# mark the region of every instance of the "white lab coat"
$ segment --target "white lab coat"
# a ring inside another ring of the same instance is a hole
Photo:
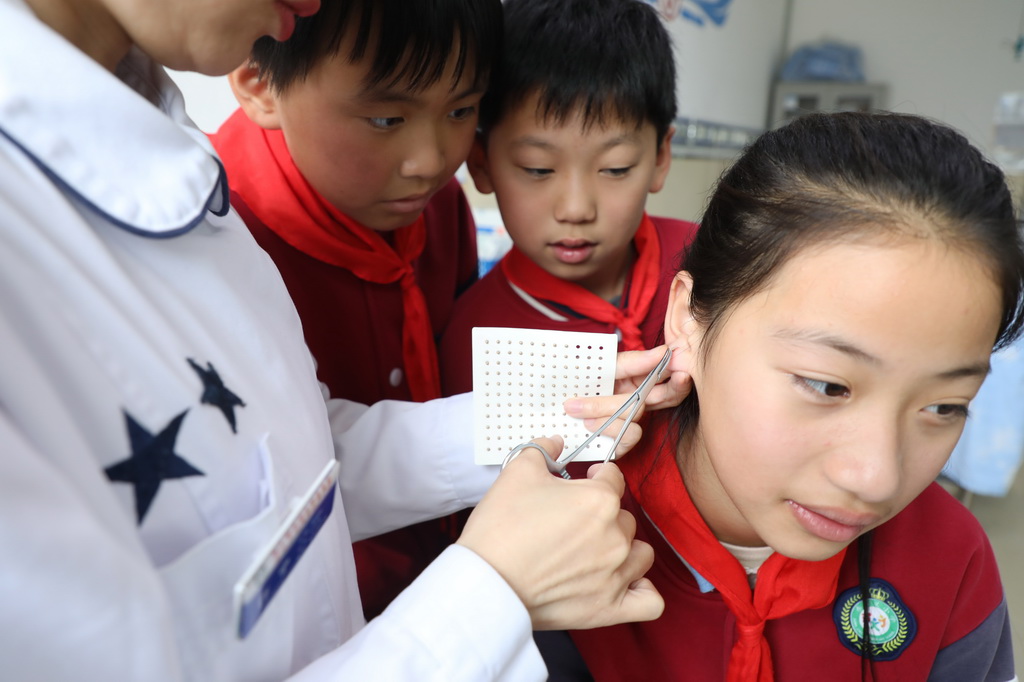
[[[180,95],[160,68],[137,52],[129,56],[115,78],[39,22],[19,0],[0,0],[0,658],[4,680],[278,680],[296,673],[301,680],[541,680],[545,672],[530,635],[529,616],[507,584],[470,550],[453,546],[378,619],[363,627],[350,541],[475,503],[495,475],[471,463],[467,396],[420,405],[383,402],[371,408],[333,400],[326,409],[294,308],[274,267],[227,205],[225,178],[203,134],[188,125]],[[238,640],[231,599],[233,585],[337,450],[341,492],[332,514],[246,640]],[[163,480],[140,522],[134,485],[109,479],[104,471],[156,438],[201,474]],[[196,367],[213,370],[237,401],[224,408],[203,399],[206,385]]]

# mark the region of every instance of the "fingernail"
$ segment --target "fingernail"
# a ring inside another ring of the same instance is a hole
[[[582,409],[583,404],[581,400],[574,398],[566,400],[563,404],[564,410],[571,415],[580,412]]]

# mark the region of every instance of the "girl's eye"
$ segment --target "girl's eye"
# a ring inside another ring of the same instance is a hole
[[[547,176],[554,172],[552,169],[542,168],[537,168],[523,167],[524,172],[528,175],[539,178]]]
[[[626,176],[632,168],[630,165],[626,167],[622,167],[610,168],[603,169],[602,172],[609,176],[616,178]]]
[[[794,381],[802,388],[818,396],[833,398],[844,398],[849,397],[850,391],[848,387],[839,384],[802,377],[794,375]]]
[[[941,417],[961,419],[966,419],[969,415],[969,409],[967,405],[957,404],[938,404],[926,407],[925,410]]]
[[[476,111],[476,106],[464,106],[456,109],[449,113],[449,117],[458,121],[462,121],[471,117]]]
[[[405,120],[401,117],[370,117],[366,119],[372,127],[384,130],[389,130],[401,124]]]

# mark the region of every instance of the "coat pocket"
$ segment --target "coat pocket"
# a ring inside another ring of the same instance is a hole
[[[273,537],[288,512],[278,498],[272,459],[265,434],[257,446],[262,471],[260,483],[261,508],[255,516],[227,527],[206,538],[160,570],[175,616],[176,635],[186,676],[198,680],[236,679],[240,680],[281,679],[287,676],[291,665],[293,634],[293,586],[286,580],[262,616],[262,622],[243,640],[237,636],[238,625],[233,596],[235,585],[256,557]]]

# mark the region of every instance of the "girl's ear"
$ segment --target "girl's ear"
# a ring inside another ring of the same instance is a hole
[[[477,189],[482,194],[489,194],[495,191],[490,177],[488,160],[485,142],[479,133],[475,137],[467,159],[467,167]]]
[[[666,313],[664,330],[665,340],[668,345],[676,349],[674,357],[684,362],[685,367],[679,367],[692,375],[696,362],[700,338],[698,326],[691,313],[690,302],[693,282],[690,273],[680,270],[672,281]]]
[[[228,74],[228,78],[232,91],[244,112],[256,124],[265,129],[271,130],[280,129],[280,119],[278,113],[278,102],[277,97],[265,80],[260,78],[256,67],[247,62]]]
[[[672,153],[671,142],[675,132],[675,127],[671,125],[665,136],[660,142],[659,146],[656,153],[655,164],[655,172],[652,178],[648,191],[651,193],[657,193],[663,188],[671,165],[672,157]]]

